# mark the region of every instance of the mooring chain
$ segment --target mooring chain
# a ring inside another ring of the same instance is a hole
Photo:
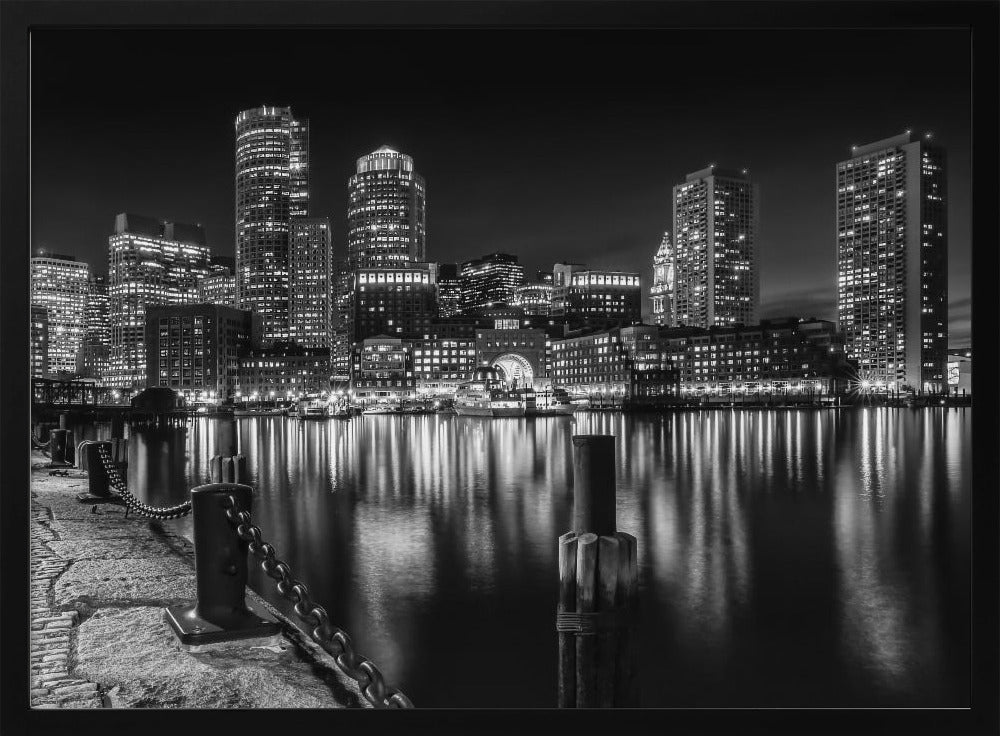
[[[35,438],[32,433],[31,438],[32,444],[35,449],[43,450],[49,448],[51,443],[51,438],[45,441],[44,443]]]
[[[148,505],[140,501],[132,494],[128,490],[125,482],[109,454],[105,445],[98,446],[98,452],[109,480],[109,484],[119,495],[129,509],[139,514],[150,518],[162,520],[169,520],[181,518],[191,513],[192,505],[190,500],[171,507],[156,507]]]
[[[273,546],[262,540],[261,530],[252,524],[249,512],[237,508],[236,500],[232,495],[224,496],[224,506],[230,524],[234,526],[240,539],[249,543],[250,552],[260,561],[262,570],[277,583],[277,590],[285,599],[293,603],[295,612],[301,620],[309,625],[312,638],[333,657],[338,667],[348,676],[355,680],[364,696],[373,706],[383,708],[412,708],[413,704],[400,690],[386,685],[382,674],[372,662],[354,651],[348,633],[330,623],[328,612],[320,605],[312,600],[305,585],[294,577],[288,565],[277,558]]]

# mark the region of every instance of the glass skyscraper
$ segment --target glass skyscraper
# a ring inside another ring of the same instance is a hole
[[[757,320],[759,293],[757,250],[758,213],[756,187],[744,173],[711,166],[703,170],[688,174],[684,183],[673,186],[673,233],[674,253],[673,326],[709,327],[715,325],[754,324]]]
[[[290,254],[290,338],[305,348],[330,348],[332,267],[331,232],[329,218],[317,218],[295,217],[291,223]]]
[[[240,112],[235,119],[235,198],[237,297],[240,308],[261,314],[264,341],[288,340],[290,336],[289,300],[289,243],[292,217],[307,217],[309,209],[309,121],[295,118],[290,108],[262,106]]]
[[[516,289],[524,283],[524,268],[518,261],[518,256],[502,253],[493,253],[474,260],[467,261],[461,265],[460,274],[462,297],[462,309],[469,309],[488,306],[497,302],[509,304],[514,300]]]
[[[409,262],[424,262],[426,252],[426,190],[423,178],[414,171],[412,158],[384,145],[375,151],[357,160],[357,170],[348,183],[349,204],[348,211],[348,259],[350,268],[373,268],[402,266]]]
[[[941,148],[931,144],[929,134],[921,139],[909,132],[852,149],[852,157],[836,164],[837,198],[838,317],[840,329],[845,333],[848,357],[858,362],[859,378],[875,389],[911,389],[935,393],[947,389],[947,225],[945,155]]]

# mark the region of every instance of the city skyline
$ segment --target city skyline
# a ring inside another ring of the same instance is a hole
[[[772,56],[749,57],[746,64],[721,78],[729,118],[711,117],[718,104],[704,83],[718,71],[713,65],[684,81],[640,67],[630,76],[616,76],[621,64],[653,59],[661,41],[643,31],[624,53],[621,39],[601,59],[598,74],[585,59],[561,87],[554,86],[553,70],[526,71],[541,41],[526,42],[519,63],[504,71],[483,62],[497,42],[495,35],[477,35],[476,71],[448,72],[418,61],[431,82],[424,93],[401,89],[393,105],[362,89],[349,114],[319,100],[308,84],[318,77],[305,62],[314,58],[322,34],[316,33],[295,48],[304,71],[294,79],[269,71],[223,85],[233,36],[217,34],[169,77],[184,80],[181,98],[212,90],[191,130],[157,136],[172,119],[171,111],[129,94],[109,117],[118,145],[98,146],[100,163],[67,163],[62,147],[75,138],[60,127],[56,98],[102,108],[102,92],[85,83],[72,88],[64,67],[56,80],[47,55],[34,75],[34,248],[71,253],[103,272],[109,218],[114,212],[131,211],[204,224],[212,254],[232,255],[232,119],[239,110],[262,104],[287,104],[311,123],[310,215],[331,217],[335,255],[346,245],[347,182],[357,158],[385,144],[412,155],[430,188],[426,260],[457,263],[497,251],[517,254],[529,273],[559,261],[581,261],[591,267],[638,271],[643,277],[643,313],[649,315],[652,258],[670,221],[670,188],[686,174],[710,164],[746,169],[761,188],[760,239],[761,318],[791,314],[836,319],[835,167],[854,143],[885,138],[908,128],[931,131],[949,153],[951,344],[969,343],[969,168],[966,39],[935,32],[939,54],[932,62],[917,58],[905,81],[894,72],[889,60],[919,32],[863,32],[854,36],[870,77],[895,81],[875,98],[875,83],[853,91],[857,100],[847,107],[834,92],[850,74],[836,62],[837,34],[773,34],[802,62],[791,72],[775,68]],[[146,43],[130,73],[166,81],[156,44]],[[196,167],[199,174],[183,187],[164,185],[172,168]],[[712,44],[708,35],[688,32],[675,48],[692,51]],[[92,206],[82,214],[71,192],[98,186]],[[764,32],[740,32],[730,39],[750,49]],[[576,31],[558,35],[570,50],[587,35]],[[110,59],[98,54],[80,72],[95,72]],[[130,144],[139,134],[158,141],[135,152]],[[65,210],[74,227],[39,213]],[[269,54],[263,52],[246,63],[264,70]],[[473,41],[456,40],[456,49],[471,50]],[[373,62],[374,74],[392,61]],[[91,130],[86,123],[80,134],[110,135]],[[460,84],[479,74],[476,87]],[[766,70],[769,82],[753,81]],[[625,60],[610,59],[615,48]],[[184,149],[183,167],[174,159]]]

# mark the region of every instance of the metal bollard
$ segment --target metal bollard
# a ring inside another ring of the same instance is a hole
[[[107,441],[94,441],[83,445],[86,453],[86,464],[88,476],[88,489],[91,496],[103,498],[109,498],[111,494],[110,490],[109,477],[99,454],[102,446],[110,452],[111,442]]]
[[[253,491],[251,486],[232,483],[211,483],[194,488],[191,492],[194,532],[197,602],[167,607],[165,616],[181,643],[187,645],[201,645],[240,639],[270,637],[280,633],[280,627],[270,614],[255,604],[247,605],[245,591],[248,575],[248,543],[240,539],[227,517],[224,501],[228,495],[234,496],[238,508],[250,511]]]
[[[66,450],[68,429],[54,429],[50,431],[49,447],[50,451],[50,465],[66,465]]]

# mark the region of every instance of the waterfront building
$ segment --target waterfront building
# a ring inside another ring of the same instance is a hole
[[[518,256],[502,253],[495,253],[465,262],[461,266],[460,276],[462,295],[462,309],[466,310],[489,305],[496,302],[509,303],[513,300],[516,288],[524,282],[524,267],[518,263]]]
[[[335,259],[332,278],[331,309],[331,367],[335,384],[339,385],[349,381],[350,369],[352,362],[351,352],[352,348],[354,289],[354,272],[349,268],[347,258],[343,256]]]
[[[286,401],[309,394],[325,394],[331,390],[330,350],[321,348],[305,348],[290,342],[283,341],[252,348],[240,361],[236,402]]]
[[[434,264],[412,262],[395,268],[358,268],[354,273],[353,303],[350,308],[353,318],[352,333],[348,336],[352,344],[370,337],[381,335],[403,338],[415,338],[423,336],[437,316],[435,273]]]
[[[551,373],[553,383],[564,388],[572,394],[618,401],[638,401],[678,395],[677,373],[670,361],[658,327],[649,325],[635,325],[585,333],[551,341],[552,364]]]
[[[331,297],[332,279],[332,246],[330,220],[324,217],[296,217],[291,220],[289,303],[291,340],[307,348],[329,348],[333,305]]]
[[[536,281],[545,284],[549,285],[553,285],[554,279],[554,274],[552,270],[544,271],[546,270],[540,270],[536,272]]]
[[[309,216],[309,125],[307,120],[296,118],[289,107],[263,106],[239,112],[235,120],[235,195],[237,298],[239,307],[262,315],[264,341],[289,340],[289,244],[292,218]]]
[[[237,387],[240,359],[261,336],[260,316],[228,306],[206,303],[199,304],[148,306],[145,317],[146,387],[168,387],[179,393],[187,402],[228,403],[232,401]]]
[[[659,247],[653,259],[653,282],[650,290],[652,303],[652,322],[656,325],[665,327],[675,325],[673,310],[674,302],[673,298],[674,284],[674,261],[670,235],[669,231],[664,233]]]
[[[626,326],[641,321],[641,281],[639,273],[588,269],[581,264],[557,264],[554,268],[554,278],[550,316],[574,329],[601,329],[612,326]]]
[[[550,277],[549,282],[539,281],[525,283],[515,288],[512,305],[522,308],[526,315],[539,316],[549,316],[552,307],[553,287]]]
[[[666,357],[677,372],[681,396],[760,396],[766,394],[784,396],[830,396],[844,393],[849,389],[854,371],[846,356],[844,336],[831,321],[790,317],[763,321],[755,325],[705,328],[664,328],[659,332]]]
[[[758,256],[758,201],[757,186],[751,182],[745,171],[740,172],[711,167],[687,175],[685,182],[673,187],[673,276],[672,325],[707,327],[718,325],[753,324],[757,318],[759,299]]]
[[[47,310],[48,326],[48,372],[53,378],[60,374],[74,374],[77,369],[77,359],[83,344],[87,296],[89,287],[90,268],[87,263],[77,261],[74,257],[55,254],[34,256],[30,260],[30,302],[43,307]]]
[[[452,263],[439,263],[437,267],[437,298],[439,317],[448,318],[460,315],[462,310],[462,294],[461,281],[459,275],[458,264]]]
[[[46,378],[48,374],[48,312],[45,306],[37,304],[30,304],[30,369],[32,378]]]
[[[477,328],[475,335],[475,367],[491,367],[497,370],[502,380],[509,382],[516,382],[518,387],[531,387],[543,384],[549,375],[546,359],[547,337],[543,329],[521,328],[516,320],[497,320],[495,328]]]
[[[412,364],[416,395],[422,397],[440,397],[453,396],[461,382],[470,380],[476,364],[476,343],[474,327],[466,324],[464,329],[457,329],[452,326],[441,327],[435,324],[431,328],[431,332],[422,339],[409,341],[412,353]]]
[[[232,258],[212,256],[209,268],[209,274],[201,278],[198,285],[198,302],[216,304],[236,308],[238,303],[235,271]]]
[[[191,304],[199,301],[198,284],[209,272],[209,252],[201,226],[169,222],[131,214],[123,213],[116,216],[115,231],[109,238],[108,255],[108,288],[111,331],[110,364],[106,385],[123,389],[142,389],[146,384],[145,318],[147,306]]]
[[[351,389],[354,401],[363,405],[377,403],[394,403],[413,398],[416,393],[416,380],[413,368],[413,349],[407,341],[386,335],[379,335],[359,340],[352,352]]]
[[[414,171],[413,158],[384,145],[375,151],[358,159],[355,174],[350,177],[348,184],[348,259],[350,268],[374,268],[406,266],[409,262],[425,262],[426,244],[426,191],[424,179]]]
[[[110,370],[111,339],[110,303],[106,276],[95,274],[90,277],[86,302],[84,338],[78,360],[77,370],[81,377],[97,380],[101,386]]]
[[[947,390],[947,221],[945,151],[931,142],[929,134],[921,138],[909,132],[852,149],[851,157],[837,164],[838,321],[846,336],[848,356],[857,361],[862,380],[885,383],[889,388],[935,393]]]

